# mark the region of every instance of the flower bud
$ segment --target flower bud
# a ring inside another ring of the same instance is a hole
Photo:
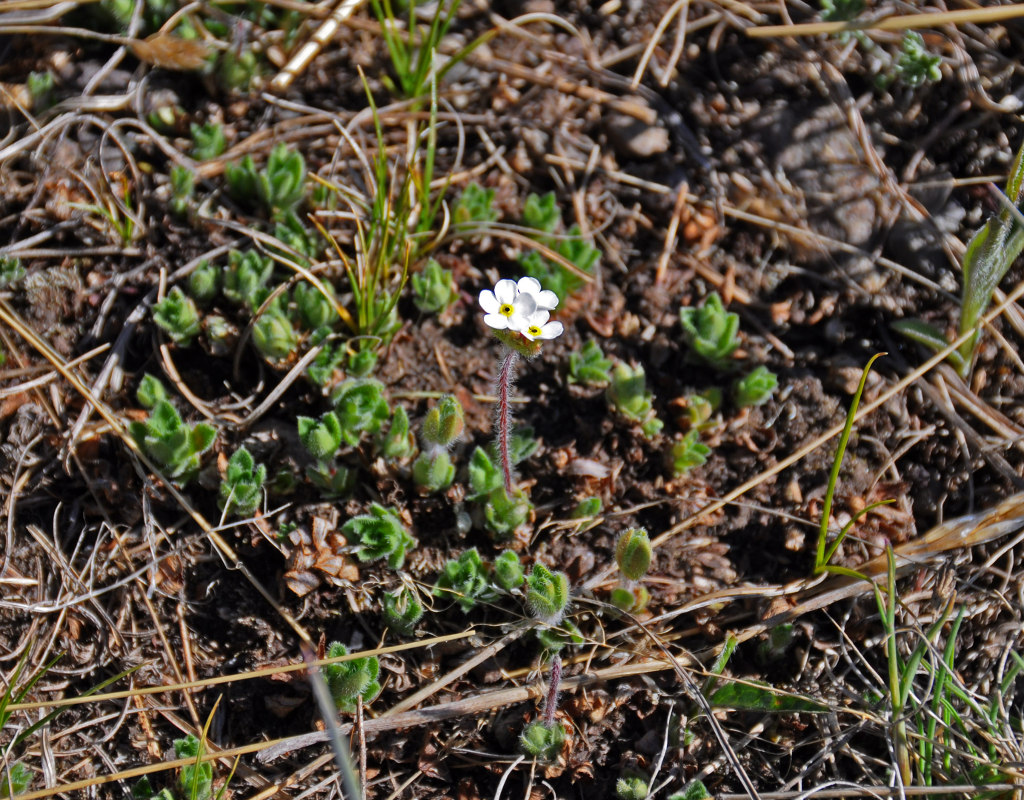
[[[464,426],[463,410],[458,400],[453,395],[444,395],[436,406],[429,411],[422,424],[422,437],[426,448],[437,447],[446,448],[451,446],[463,432]]]
[[[638,581],[645,575],[650,565],[652,554],[651,546],[647,532],[642,528],[635,528],[627,531],[619,537],[616,547],[616,561],[621,572],[625,578],[631,581]]]
[[[510,550],[505,550],[495,560],[493,564],[493,572],[494,582],[505,591],[509,591],[521,585],[525,579],[520,561],[516,553]]]

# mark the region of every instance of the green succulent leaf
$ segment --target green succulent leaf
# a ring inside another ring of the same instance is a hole
[[[612,361],[604,357],[603,351],[595,340],[589,338],[579,352],[569,353],[568,381],[572,383],[598,388],[606,387],[611,381],[611,375]]]
[[[713,692],[708,699],[714,707],[777,713],[797,712],[824,713],[829,711],[828,706],[811,699],[782,692],[766,684],[748,682],[746,683],[728,683]]]
[[[222,270],[204,260],[195,268],[189,277],[189,293],[198,304],[206,306],[213,301],[220,289]]]
[[[338,318],[337,312],[331,299],[324,295],[319,288],[308,283],[302,282],[295,286],[293,294],[300,320],[306,329],[313,331],[323,327],[333,325]]]
[[[714,387],[697,394],[693,394],[685,396],[685,418],[690,430],[702,431],[713,426],[712,418],[721,406],[722,398],[722,390]]]
[[[699,780],[694,780],[685,787],[683,792],[672,795],[668,800],[711,800],[712,796],[703,783]]]
[[[169,175],[171,191],[170,205],[173,212],[179,215],[185,215],[193,197],[195,185],[195,173],[188,168],[180,165],[176,165],[171,168]]]
[[[562,620],[557,626],[549,627],[539,627],[535,630],[537,639],[545,653],[553,655],[558,653],[567,646],[583,643],[584,637],[575,624],[567,620]]]
[[[363,348],[348,352],[348,371],[350,375],[357,377],[365,377],[372,373],[377,364],[378,356],[376,350],[369,348]]]
[[[733,400],[739,408],[762,405],[770,399],[778,385],[778,377],[763,365],[756,368],[746,376],[736,381],[733,387]]]
[[[13,286],[21,281],[26,276],[26,271],[19,258],[8,256],[0,256],[0,289]]]
[[[179,759],[196,759],[196,763],[183,766],[179,775],[178,783],[181,794],[189,800],[209,800],[212,796],[213,766],[210,761],[200,761],[204,750],[202,743],[198,738],[190,734],[183,739],[174,740],[175,755]]]
[[[711,452],[711,448],[699,441],[700,430],[693,429],[681,438],[673,442],[668,452],[668,462],[674,476],[679,477],[693,468],[704,464]]]
[[[143,377],[136,392],[136,396],[139,403],[146,409],[151,409],[159,402],[168,400],[168,395],[161,381],[147,372]]]
[[[428,494],[438,492],[448,488],[452,484],[455,474],[455,468],[447,451],[442,449],[430,452],[422,451],[413,464],[412,473],[414,482],[421,491]]]
[[[472,454],[468,468],[469,479],[471,491],[470,500],[481,500],[488,497],[491,492],[503,486],[503,477],[501,469],[497,462],[485,448],[477,447]]]
[[[616,780],[616,796],[621,800],[645,800],[649,791],[649,786],[647,780],[638,775],[627,775]]]
[[[495,192],[492,188],[484,189],[474,181],[465,188],[457,201],[453,210],[453,219],[456,224],[486,224],[497,220],[499,215],[497,210],[492,208]]]
[[[273,275],[274,261],[253,250],[242,252],[232,249],[228,254],[228,266],[223,276],[223,292],[226,298],[236,303],[246,305],[253,310],[259,306],[261,290],[265,289]]]
[[[415,439],[410,431],[410,425],[408,415],[403,406],[398,405],[394,410],[390,424],[386,432],[382,431],[378,433],[375,440],[377,449],[381,456],[389,460],[401,461],[410,458],[416,451]]]
[[[611,381],[605,392],[607,402],[614,412],[628,421],[639,425],[647,438],[653,438],[660,430],[663,424],[657,417],[653,407],[653,394],[646,389],[646,375],[642,366],[633,367],[624,362],[618,362],[611,373]]]
[[[341,369],[344,362],[345,352],[341,345],[333,346],[326,344],[307,369],[307,374],[311,382],[321,388],[332,386],[340,375]]]
[[[717,369],[727,369],[732,355],[740,344],[738,337],[739,321],[738,314],[726,311],[718,293],[714,291],[700,308],[682,307],[679,313],[684,339],[690,350],[690,356]]]
[[[557,205],[557,200],[554,192],[549,192],[542,196],[532,193],[528,195],[523,208],[523,221],[524,225],[535,230],[548,234],[554,233],[561,222],[561,213]]]
[[[193,141],[192,157],[198,161],[206,161],[218,157],[226,151],[227,143],[223,126],[218,123],[207,123],[201,124],[191,123],[190,130]]]
[[[166,332],[173,342],[182,346],[188,346],[200,331],[200,317],[195,302],[177,286],[172,288],[164,300],[153,306],[154,320],[160,328]]]
[[[252,456],[244,447],[240,447],[229,460],[225,475],[219,490],[219,505],[227,513],[245,517],[253,515],[262,500],[262,489],[267,477],[266,466],[256,464]]]
[[[601,498],[597,496],[585,498],[578,503],[571,513],[572,519],[589,519],[597,516],[602,511],[602,502]]]
[[[278,303],[274,303],[259,317],[252,329],[253,342],[259,352],[271,362],[279,362],[287,360],[297,349],[299,341],[299,335],[286,313],[282,311]]]
[[[613,589],[610,595],[611,603],[618,608],[629,613],[638,613],[646,607],[650,599],[650,592],[640,584],[632,587],[618,586]]]
[[[225,170],[229,191],[235,199],[251,208],[258,204],[276,219],[283,219],[305,199],[307,170],[304,159],[299,152],[290,149],[286,143],[281,142],[271,151],[265,167],[261,170],[257,169],[251,156],[247,155],[238,162],[226,165]]]
[[[428,313],[438,313],[443,311],[458,299],[458,293],[454,286],[452,271],[443,269],[435,259],[429,259],[426,265],[422,271],[411,275],[410,281],[412,285],[414,303],[419,310]]]
[[[9,763],[7,770],[0,769],[0,798],[17,796],[28,791],[34,774],[26,765],[20,762]]]
[[[942,76],[940,67],[942,59],[940,55],[932,55],[928,53],[924,39],[917,31],[909,30],[904,33],[900,54],[896,62],[895,69],[901,80],[912,88],[918,87],[927,81],[938,82]]]
[[[158,465],[167,477],[182,485],[187,484],[199,470],[200,462],[199,456],[211,447],[216,437],[216,429],[203,422],[191,428],[184,423],[174,406],[166,399],[159,399],[154,404],[147,420],[143,422],[133,421],[129,426],[129,432],[143,452]],[[152,383],[146,392],[154,390]],[[146,399],[154,399],[156,395],[149,395]]]
[[[209,424],[205,423],[198,423],[191,429],[190,436],[191,449],[195,453],[200,454],[205,452],[211,448],[216,438],[216,428]]]
[[[354,488],[357,476],[357,471],[345,465],[333,461],[331,462],[320,462],[307,468],[306,473],[307,477],[323,494],[325,498],[334,498],[348,496]]]
[[[579,225],[573,225],[562,236],[553,236],[561,223],[561,215],[553,192],[541,197],[535,194],[529,195],[524,205],[523,214],[524,225],[537,231],[536,239],[545,246],[554,250],[583,273],[592,273],[601,253],[584,239]],[[548,289],[553,291],[563,303],[568,296],[583,286],[585,280],[577,271],[566,269],[563,265],[551,262],[534,250],[519,257],[520,263],[526,274],[538,280]]]
[[[503,541],[512,537],[518,529],[526,523],[533,508],[532,504],[522,490],[515,490],[510,497],[499,480],[499,486],[488,493],[484,507],[484,515],[486,526],[498,539]]]

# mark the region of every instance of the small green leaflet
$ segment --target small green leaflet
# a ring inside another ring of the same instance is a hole
[[[713,707],[781,713],[802,712],[821,713],[829,711],[828,707],[804,697],[780,692],[767,685],[750,683],[730,683],[714,691],[708,700]]]

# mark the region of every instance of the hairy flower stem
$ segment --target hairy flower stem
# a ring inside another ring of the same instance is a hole
[[[556,655],[552,660],[550,683],[544,711],[544,726],[550,728],[554,723],[554,719],[557,708],[557,701],[562,669],[560,658]]]
[[[512,467],[510,454],[511,418],[509,397],[511,392],[514,370],[519,354],[513,349],[506,347],[500,364],[497,382],[498,410],[498,449],[504,481],[504,488],[510,499],[513,495],[512,476]]]

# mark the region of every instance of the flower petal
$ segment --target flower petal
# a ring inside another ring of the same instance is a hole
[[[493,291],[489,290],[480,291],[479,300],[480,305],[487,314],[496,314],[500,307],[500,305]]]
[[[546,323],[550,317],[550,313],[544,309],[537,309],[527,315],[528,319],[528,324],[540,327]]]
[[[507,321],[507,328],[512,331],[518,332],[522,332],[531,324],[529,318],[517,311],[509,317],[504,317]]]
[[[520,293],[524,293],[536,295],[541,292],[541,284],[537,279],[528,276],[520,279],[517,283],[517,288]]]
[[[516,301],[517,292],[516,283],[508,279],[498,280],[495,286],[494,293],[499,304],[512,304]]]
[[[552,290],[544,290],[534,294],[538,309],[554,310],[558,305],[558,296]]]
[[[510,318],[501,314],[493,313],[489,313],[484,316],[484,322],[492,328],[501,330],[509,327]]]
[[[525,317],[531,317],[537,310],[537,303],[534,295],[527,293],[523,294],[519,294],[515,301],[515,313],[523,315]]]
[[[557,321],[553,321],[544,324],[539,338],[546,339],[552,339],[557,337],[563,333],[564,328],[562,323]]]

